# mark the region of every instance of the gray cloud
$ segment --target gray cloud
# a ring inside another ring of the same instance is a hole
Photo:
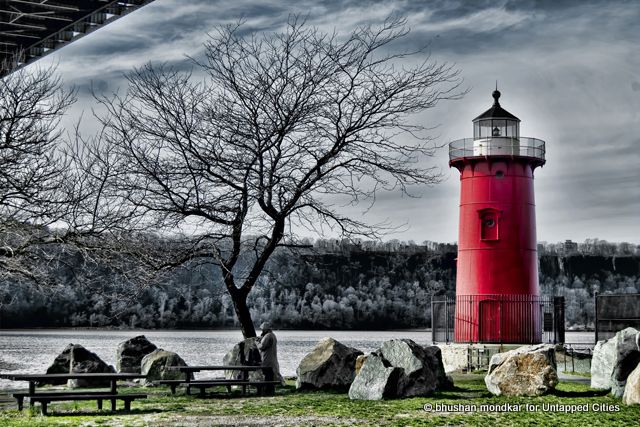
[[[442,143],[471,135],[471,119],[490,106],[494,80],[499,80],[503,106],[522,119],[523,134],[548,141],[548,164],[536,172],[539,240],[554,241],[595,237],[611,240],[640,242],[640,140],[640,85],[636,70],[640,69],[640,55],[637,45],[640,35],[640,8],[635,1],[401,1],[287,1],[160,0],[59,51],[42,62],[57,62],[64,80],[81,87],[81,100],[73,114],[93,106],[87,89],[92,85],[102,91],[112,91],[123,85],[122,74],[148,61],[167,62],[183,68],[192,67],[184,55],[199,56],[207,33],[217,25],[234,23],[242,17],[246,22],[246,31],[272,31],[282,27],[291,13],[304,14],[310,23],[326,30],[347,31],[357,25],[380,22],[392,12],[406,16],[412,31],[399,48],[413,49],[427,44],[434,60],[455,62],[460,68],[471,92],[461,101],[442,103],[416,119],[426,124],[439,126],[434,132]],[[437,187],[416,189],[422,199],[399,198],[397,193],[381,194],[366,217],[372,222],[385,218],[410,225],[409,231],[394,236],[401,239],[451,241],[457,240],[458,172],[447,168],[447,154],[445,148],[427,163],[442,167],[447,179]],[[347,208],[355,215],[361,215],[362,209]]]

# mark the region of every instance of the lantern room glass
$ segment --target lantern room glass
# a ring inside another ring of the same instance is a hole
[[[480,139],[498,137],[519,138],[519,124],[517,120],[501,119],[495,119],[491,119],[479,120],[474,123],[474,139]]]

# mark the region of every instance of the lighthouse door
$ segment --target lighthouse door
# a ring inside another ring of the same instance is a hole
[[[479,302],[479,341],[489,343],[496,342],[501,342],[501,302],[494,300],[483,300]]]

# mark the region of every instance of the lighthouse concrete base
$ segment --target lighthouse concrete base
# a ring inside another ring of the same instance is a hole
[[[469,372],[477,370],[487,370],[491,359],[494,354],[505,352],[523,346],[531,344],[474,344],[452,343],[438,343],[437,346],[441,349],[443,364],[446,372],[462,371]]]

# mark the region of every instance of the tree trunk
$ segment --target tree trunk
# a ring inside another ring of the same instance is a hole
[[[239,291],[230,293],[234,306],[235,312],[240,323],[241,328],[244,338],[256,337],[256,333],[249,309],[246,302],[247,298],[247,293],[237,290]]]

